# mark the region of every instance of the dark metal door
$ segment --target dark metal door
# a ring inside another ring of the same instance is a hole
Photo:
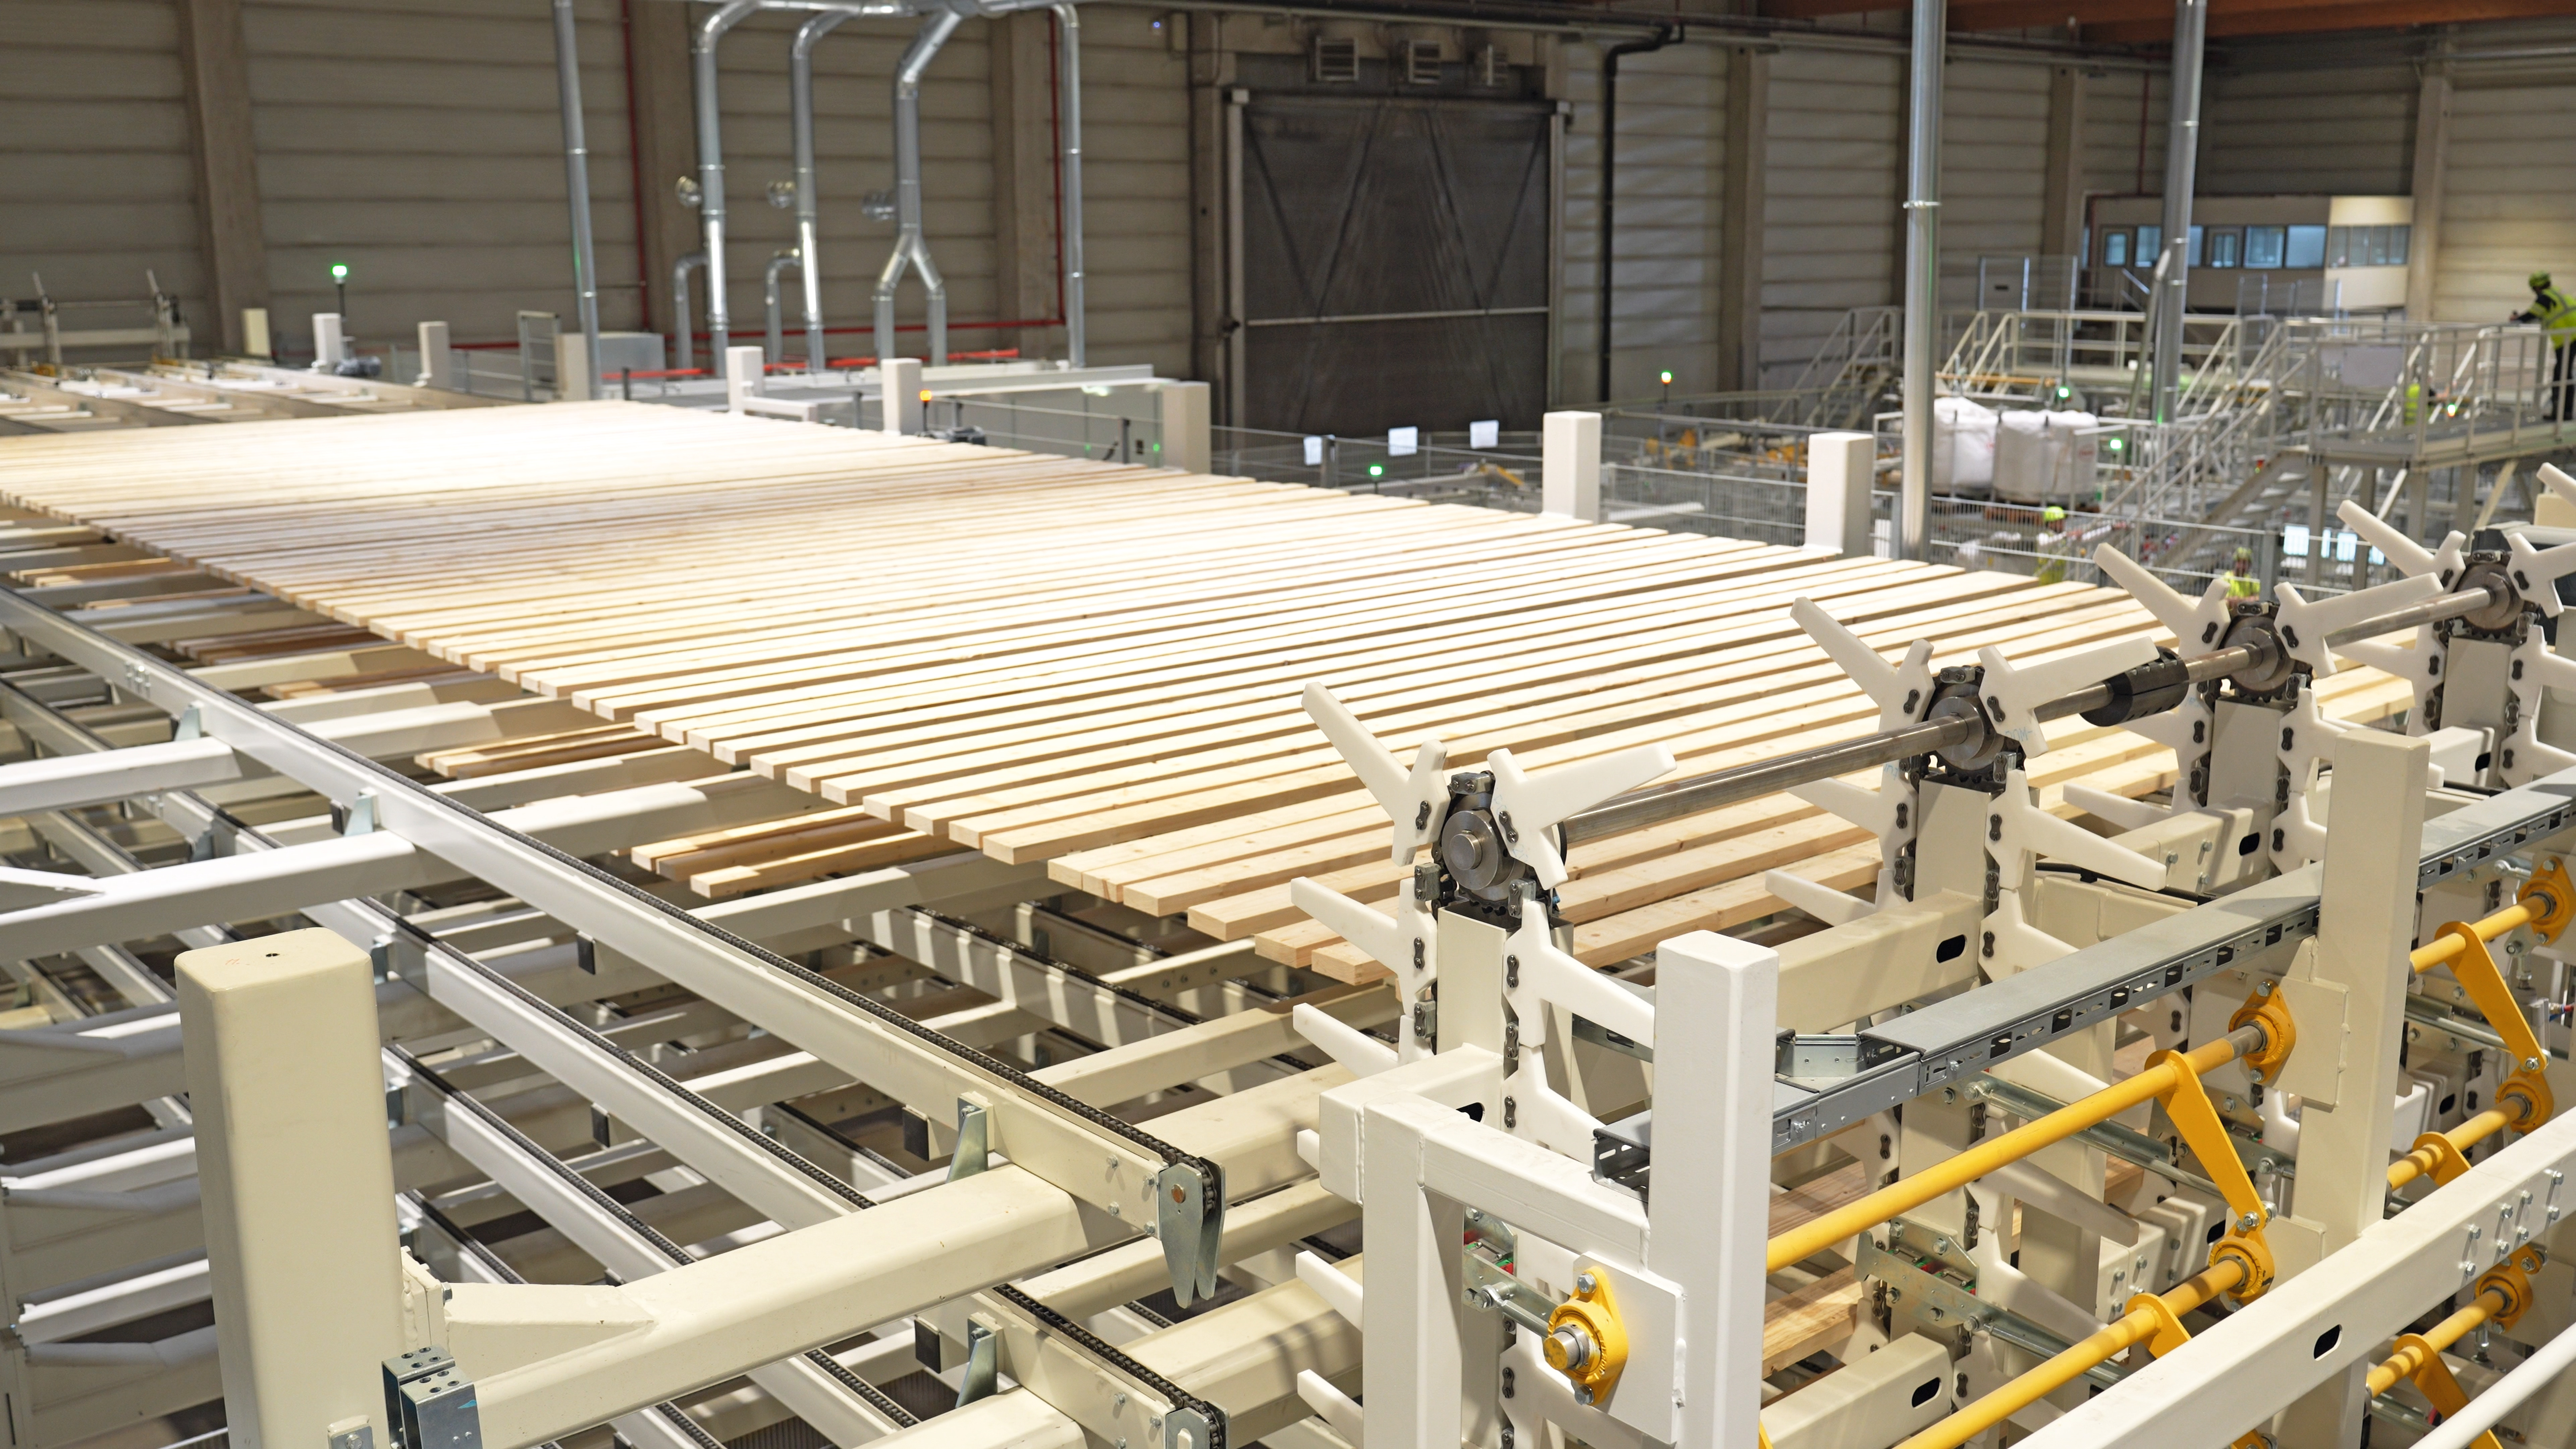
[[[1237,222],[1241,423],[1256,428],[1365,437],[1403,426],[1450,432],[1489,418],[1509,429],[1534,429],[1547,403],[1554,108],[1507,101],[1255,94],[1241,110]]]

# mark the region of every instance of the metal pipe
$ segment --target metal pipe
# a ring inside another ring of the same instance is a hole
[[[1602,107],[1601,172],[1598,231],[1597,384],[1599,401],[1607,403],[1612,397],[1612,327],[1614,248],[1614,209],[1617,127],[1617,85],[1620,61],[1625,55],[1656,52],[1682,37],[1678,29],[1659,28],[1654,36],[1643,40],[1624,42],[1606,47],[1602,56]]]
[[[778,275],[783,268],[796,267],[802,275],[811,275],[801,265],[800,252],[795,248],[783,248],[774,252],[764,269],[764,293],[766,336],[764,358],[771,366],[783,362],[783,337],[781,295]]]
[[[875,342],[880,366],[895,355],[895,294],[908,265],[918,269],[926,292],[928,333],[926,366],[939,366],[947,360],[945,286],[923,239],[919,89],[928,66],[962,19],[957,11],[945,8],[929,15],[899,64],[894,79],[895,184],[898,234],[875,290]]]
[[[598,291],[587,162],[587,151],[573,0],[554,0],[553,13],[566,170],[578,322],[584,338],[585,372],[591,397],[601,394]]]
[[[1928,720],[1886,732],[1791,753],[1772,760],[1625,795],[1568,819],[1563,826],[1566,845],[1755,798],[1786,788],[1877,766],[1969,742],[1981,728],[1972,716],[1962,714]]]
[[[790,76],[795,195],[798,250],[809,263],[800,267],[808,370],[821,372],[826,366],[826,344],[822,312],[819,267],[811,263],[819,257],[819,207],[816,183],[811,54],[816,43],[855,12],[834,11],[818,13],[801,25],[791,46]]]
[[[2171,1058],[2024,1126],[1974,1145],[1913,1176],[1890,1185],[1769,1240],[1766,1271],[1778,1271],[2010,1164],[2167,1092],[2182,1082],[2184,1072],[2195,1077],[2263,1048],[2268,1037],[2260,1023],[2252,1023],[2189,1052]]]
[[[2178,395],[2181,345],[2189,272],[2189,235],[2195,185],[2207,0],[2177,0],[2163,213],[2164,255],[2156,312],[2152,367],[2153,417],[2160,422],[2173,421]]]
[[[1929,474],[1936,427],[1934,402],[1939,340],[1939,188],[1947,0],[1914,0],[1909,98],[1907,231],[1904,288],[1902,403],[1904,435],[1901,463],[1897,551],[1900,557],[1919,560],[1927,555]]]
[[[678,370],[687,371],[694,365],[691,289],[688,278],[691,270],[706,267],[707,257],[702,251],[678,257],[673,266],[672,282],[676,329],[676,345],[674,365]]]
[[[796,216],[808,370],[821,371],[827,367],[827,346],[822,308],[819,257],[819,195],[816,177],[811,53],[822,38],[849,19],[865,16],[891,16],[911,13],[911,6],[898,0],[889,3],[850,5],[820,11],[800,27],[792,44],[790,74]]]
[[[707,319],[712,355],[711,372],[723,376],[731,338],[726,270],[724,166],[722,152],[717,51],[720,40],[735,25],[760,7],[760,0],[729,0],[701,23],[693,39],[703,246],[708,276]]]
[[[1067,342],[1067,361],[1075,368],[1086,366],[1086,325],[1083,252],[1080,25],[1074,4],[1057,2],[1050,7],[1060,23],[1058,122],[1061,164],[1062,305]]]

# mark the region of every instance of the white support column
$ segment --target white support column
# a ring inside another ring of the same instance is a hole
[[[1164,382],[1160,388],[1162,465],[1201,474],[1211,468],[1211,386],[1203,382]]]
[[[1601,414],[1582,411],[1559,411],[1543,415],[1543,512],[1588,523],[1601,520],[1600,476],[1601,472]]]
[[[889,434],[917,435],[923,432],[922,365],[919,359],[891,358],[880,361],[882,431]]]
[[[2383,1221],[2406,995],[2413,974],[2407,956],[2412,944],[2430,743],[2424,739],[2356,729],[2335,742],[2333,757],[2333,803],[2323,861],[2314,967],[2315,980],[2344,990],[2343,1070],[2335,1109],[2308,1102],[2299,1139],[2296,1217],[2322,1236],[2322,1252],[2334,1254]],[[2282,1421],[2282,1449],[2358,1449],[2369,1397],[2358,1366],[2307,1394]],[[2303,1032],[2303,1050],[2334,1049],[2324,1032]]]
[[[1423,1125],[1403,1109],[1408,1097],[1368,1105],[1361,1151],[1364,1181],[1378,1186],[1367,1193],[1362,1212],[1363,1234],[1369,1249],[1369,1275],[1364,1300],[1363,1378],[1366,1406],[1363,1449],[1407,1449],[1460,1443],[1464,1426],[1462,1398],[1465,1372],[1461,1325],[1463,1205],[1422,1188]]]
[[[1663,942],[1658,949],[1656,1022],[1659,1041],[1690,1043],[1690,1050],[1665,1053],[1658,1065],[1655,1096],[1656,1183],[1651,1210],[1650,1268],[1681,1286],[1684,1301],[1677,1444],[1714,1446],[1742,1442],[1742,1429],[1759,1421],[1769,1219],[1770,1137],[1779,964],[1776,951],[1704,930]]]
[[[241,313],[242,323],[243,351],[246,356],[257,358],[273,358],[273,346],[270,335],[268,309],[264,307],[243,308]]]
[[[725,377],[729,412],[740,413],[745,411],[745,399],[763,395],[765,352],[761,346],[728,347],[725,358]]]
[[[425,321],[418,324],[417,332],[421,363],[418,385],[445,390],[455,390],[454,360],[450,342],[449,325],[443,321]]]
[[[312,316],[316,361],[327,368],[344,360],[347,356],[342,314],[336,313],[317,313]]]
[[[1804,545],[1843,554],[1866,556],[1872,552],[1871,488],[1875,477],[1876,441],[1870,434],[1837,432],[1814,435],[1809,441]]]
[[[593,350],[588,339],[578,333],[563,333],[557,339],[557,399],[561,401],[589,401],[598,395],[589,371]]]
[[[355,1419],[371,1423],[377,1445],[389,1444],[380,1377],[381,1360],[402,1352],[402,1274],[368,955],[329,931],[311,929],[183,953],[176,961],[187,1079],[195,1120],[196,1155],[228,1420],[237,1449],[320,1449],[333,1426]]]

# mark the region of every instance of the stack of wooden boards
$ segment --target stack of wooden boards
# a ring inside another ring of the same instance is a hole
[[[2153,628],[2126,596],[2080,585],[1779,547],[610,402],[0,441],[4,495],[471,669],[577,703],[608,721],[705,751],[848,807],[794,821],[793,837],[691,842],[713,892],[780,884],[957,842],[1009,861],[1045,861],[1060,881],[1349,980],[1374,966],[1288,905],[1286,881],[1303,873],[1382,904],[1397,885],[1385,821],[1298,706],[1307,681],[1326,682],[1400,754],[1435,736],[1462,767],[1505,745],[1534,768],[1660,740],[1691,775],[1868,730],[1876,711],[1787,617],[1792,598],[1812,597],[1883,651],[1930,637],[1946,662],[1993,644],[2024,660]],[[1780,910],[1760,876],[1778,867],[1846,888],[1872,878],[1876,847],[1859,832],[1784,795],[1580,846],[1562,902],[1585,960],[1613,963],[1684,931],[1734,927]],[[2052,806],[2069,781],[2137,797],[2170,784],[2172,754],[2131,733],[2066,720],[2030,773]],[[2355,669],[2321,683],[2330,714],[2365,721],[2404,707],[2402,683]],[[625,737],[587,732],[560,748],[609,750]]]

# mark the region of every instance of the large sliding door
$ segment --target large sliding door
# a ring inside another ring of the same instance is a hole
[[[1237,110],[1235,310],[1236,418],[1249,427],[1362,436],[1405,425],[1450,432],[1487,418],[1511,429],[1535,429],[1547,399],[1556,111],[1545,103],[1468,99],[1253,94]]]

